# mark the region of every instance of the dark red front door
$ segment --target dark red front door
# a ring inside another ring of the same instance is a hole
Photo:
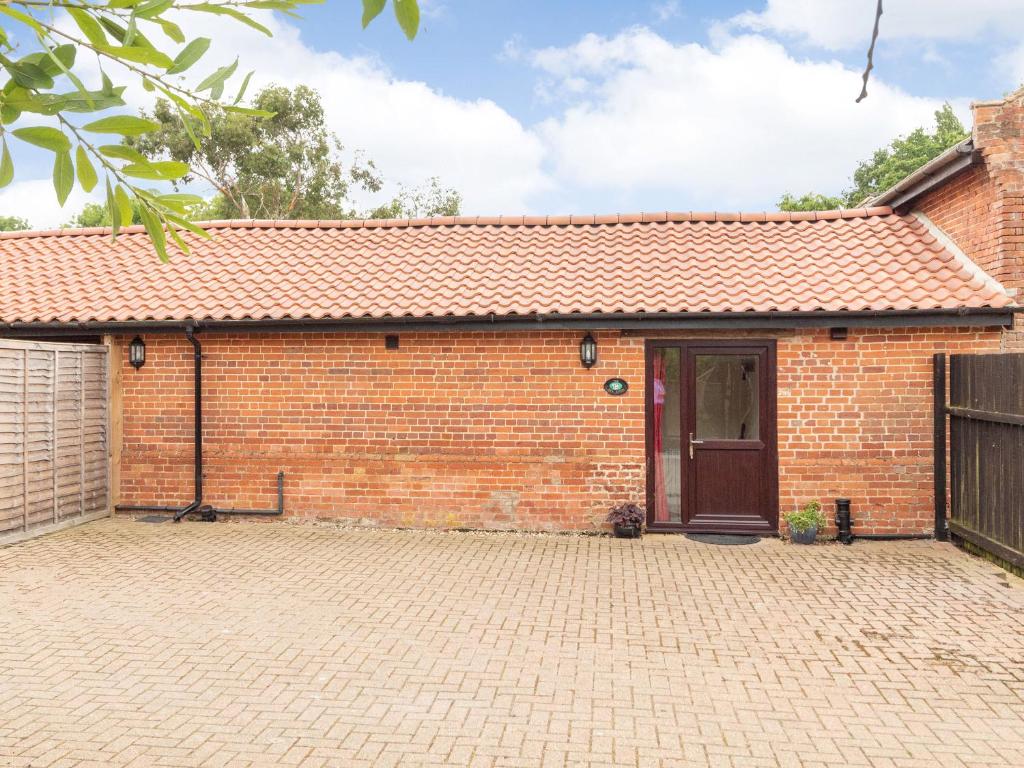
[[[777,476],[774,342],[745,341],[729,342],[689,342],[649,341],[647,354],[648,524],[651,529],[716,532],[777,532]]]

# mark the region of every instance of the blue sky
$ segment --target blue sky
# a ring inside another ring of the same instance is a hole
[[[934,109],[947,99],[967,121],[970,100],[997,97],[1024,82],[1024,0],[973,0],[968,11],[962,0],[887,0],[870,98],[855,106],[875,0],[646,1],[424,0],[420,36],[408,43],[387,12],[363,31],[356,0],[328,0],[324,6],[305,8],[302,22],[275,17],[273,41],[218,19],[186,31],[215,36],[209,68],[240,53],[243,67],[256,69],[255,84],[303,82],[321,90],[330,124],[347,148],[374,159],[388,181],[387,193],[434,176],[463,193],[465,213],[551,213],[656,210],[770,210],[784,191],[840,192],[857,162],[897,135],[929,122]],[[35,226],[51,226],[67,219],[86,199],[78,192],[61,212],[52,199],[45,156],[15,148],[19,180],[0,196],[0,212],[26,215]],[[148,96],[138,89],[130,94],[132,107],[145,106]]]

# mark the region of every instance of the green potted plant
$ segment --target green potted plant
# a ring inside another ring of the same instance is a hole
[[[784,514],[789,530],[791,542],[797,544],[814,544],[818,531],[825,527],[826,523],[819,501],[809,501],[802,509]]]
[[[615,536],[621,538],[637,538],[641,536],[645,513],[638,505],[631,503],[625,503],[612,508],[607,518],[607,522],[612,523]]]

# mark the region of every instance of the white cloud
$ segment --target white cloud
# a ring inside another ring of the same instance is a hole
[[[1019,84],[1017,87],[1024,84],[1024,42],[998,57],[995,63],[998,68],[1005,73],[1009,82]]]
[[[1020,0],[941,0],[886,0],[880,27],[882,39],[973,41],[986,32],[1008,37],[1018,35],[1024,30],[1024,11]],[[866,47],[870,38],[876,4],[875,0],[767,0],[764,10],[757,12],[749,11],[738,15],[729,22],[730,27],[792,36],[811,44],[832,50]]]
[[[313,50],[302,41],[296,28],[275,18],[267,20],[276,35],[270,40],[236,24],[217,19],[203,25],[217,47],[190,75],[193,82],[237,54],[241,60],[239,72],[256,69],[250,93],[268,83],[307,84],[321,91],[329,124],[350,150],[361,150],[378,164],[390,183],[416,184],[433,175],[463,192],[465,213],[549,213],[712,208],[757,210],[772,206],[783,191],[835,192],[844,187],[855,164],[895,136],[931,122],[937,100],[915,97],[873,78],[870,99],[858,105],[853,100],[860,87],[859,73],[838,62],[794,58],[782,44],[757,34],[719,34],[712,45],[673,43],[642,26],[608,37],[588,34],[570,46],[531,51],[514,38],[506,50],[509,65],[530,68],[551,116],[536,125],[524,125],[491,99],[457,99],[426,83],[399,79],[373,58]],[[0,212],[27,216],[35,226],[51,226],[67,220],[85,201],[77,191],[63,213],[57,209],[48,180],[23,182],[0,194]],[[1024,73],[1024,54],[1004,64]],[[140,90],[132,96],[134,108],[150,98]],[[964,118],[964,102],[953,102]]]
[[[660,2],[655,2],[651,7],[656,19],[663,23],[677,17],[681,14],[681,9],[679,0],[663,0]]]
[[[796,60],[778,43],[753,35],[725,39],[720,48],[712,49],[696,44],[674,45],[646,28],[634,28],[609,39],[589,34],[572,47],[537,51],[531,60],[544,74],[557,81],[572,81],[578,96],[569,101],[561,114],[542,123],[537,130],[554,162],[553,175],[564,189],[574,189],[592,199],[640,198],[660,194],[660,208],[698,207],[759,208],[770,206],[784,190],[834,192],[844,186],[857,162],[897,135],[931,122],[938,101],[911,96],[880,81],[873,82],[871,101],[854,104],[860,74],[837,63]],[[589,87],[581,92],[577,81],[585,77]]]
[[[550,184],[542,170],[543,148],[537,137],[491,99],[468,100],[451,97],[423,82],[396,79],[379,60],[364,56],[345,56],[333,51],[319,52],[304,44],[296,27],[266,12],[259,19],[275,33],[272,39],[232,21],[200,14],[180,14],[177,19],[190,37],[199,32],[215,40],[209,54],[186,75],[193,84],[218,66],[239,57],[238,73],[227,88],[225,98],[230,99],[246,71],[255,70],[248,92],[250,96],[270,82],[290,86],[304,83],[320,91],[329,128],[338,134],[345,148],[373,160],[386,179],[386,194],[395,192],[399,184],[416,185],[433,176],[463,193],[465,210],[480,214],[528,210],[530,197]],[[131,110],[150,104],[153,97],[138,88],[126,94]],[[358,207],[369,207],[374,200],[356,199]],[[201,15],[202,30],[192,28]],[[432,5],[440,13],[443,5]]]
[[[74,217],[92,197],[76,187],[62,208],[58,205],[51,179],[18,180],[0,191],[0,215],[25,218],[33,228],[39,229],[60,227]]]

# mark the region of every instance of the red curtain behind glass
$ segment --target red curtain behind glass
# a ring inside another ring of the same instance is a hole
[[[666,367],[663,351],[657,350],[653,359],[653,442],[655,475],[654,516],[654,521],[663,522],[669,520],[669,513],[666,489],[662,431],[662,421],[666,391]]]

